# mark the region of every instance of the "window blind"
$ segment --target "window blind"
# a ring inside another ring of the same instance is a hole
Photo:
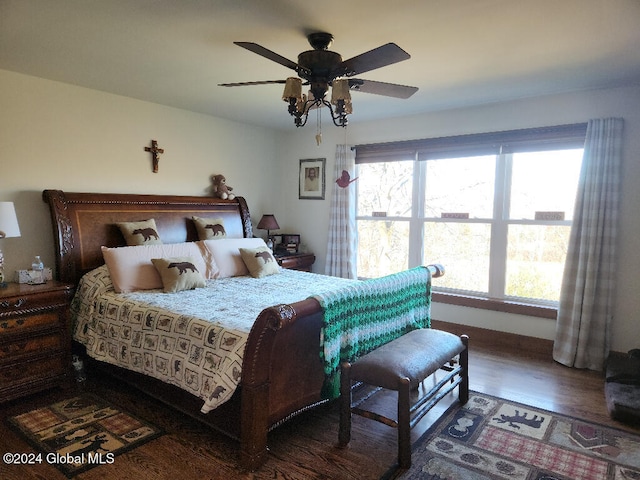
[[[421,160],[452,158],[520,152],[580,148],[584,146],[587,123],[572,124],[496,132],[443,137],[360,145],[356,146],[356,163],[368,163],[420,159]]]

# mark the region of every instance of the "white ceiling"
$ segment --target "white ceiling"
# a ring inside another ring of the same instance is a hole
[[[235,120],[278,128],[295,129],[281,99],[282,85],[268,85],[225,88],[218,83],[284,79],[295,72],[231,43],[235,41],[255,42],[295,62],[299,52],[310,49],[305,34],[311,31],[328,31],[335,37],[331,48],[346,59],[393,41],[413,56],[409,60],[363,74],[358,78],[416,86],[419,91],[407,101],[362,93],[353,93],[354,112],[349,121],[354,122],[561,92],[640,83],[640,0],[326,0],[316,2],[297,0],[0,0],[0,68]]]

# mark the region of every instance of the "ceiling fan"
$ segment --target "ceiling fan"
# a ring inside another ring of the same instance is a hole
[[[293,70],[297,73],[298,77],[290,77],[285,80],[273,80],[218,84],[227,87],[272,84],[286,84],[282,99],[289,103],[289,113],[293,116],[296,127],[305,126],[310,110],[324,105],[329,107],[335,126],[347,126],[347,114],[352,113],[350,90],[404,99],[408,98],[418,91],[416,87],[352,78],[356,75],[408,59],[410,55],[395,44],[389,43],[346,60],[342,60],[341,54],[328,50],[334,37],[325,31],[308,34],[307,39],[313,50],[304,51],[298,55],[298,63],[294,62],[256,43],[250,42],[233,42],[237,45]],[[302,85],[309,85],[309,95],[302,94]],[[332,86],[331,102],[324,98]]]

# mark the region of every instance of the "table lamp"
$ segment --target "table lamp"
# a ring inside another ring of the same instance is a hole
[[[0,239],[8,237],[20,237],[20,232],[14,205],[13,202],[0,202]],[[4,268],[4,258],[1,248],[0,250],[0,288],[3,288],[7,286],[5,279]]]
[[[273,240],[270,236],[270,230],[276,230],[280,228],[276,219],[273,214],[264,214],[260,220],[257,226],[258,229],[267,229],[267,245],[273,252]]]

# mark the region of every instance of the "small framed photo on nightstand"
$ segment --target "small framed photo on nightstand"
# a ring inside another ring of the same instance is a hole
[[[280,242],[276,244],[276,253],[280,255],[289,255],[299,253],[300,242],[301,243],[299,234],[280,234]]]
[[[318,159],[301,159],[299,170],[299,199],[317,199],[324,200],[325,196],[325,170],[326,158],[320,158]]]
[[[296,234],[283,234],[283,244],[285,248],[288,253],[298,253],[299,249],[300,241],[300,235]]]

